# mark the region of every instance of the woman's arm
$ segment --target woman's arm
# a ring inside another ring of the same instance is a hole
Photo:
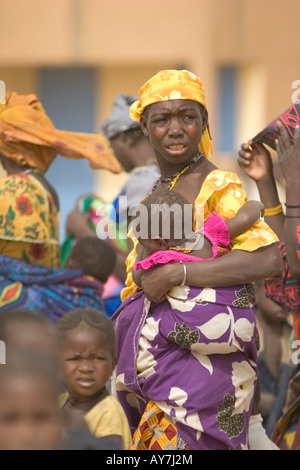
[[[253,252],[248,252],[240,250],[234,250],[223,256],[212,260],[196,262],[185,263],[186,271],[186,285],[197,287],[213,287],[211,288],[225,287],[248,283],[274,276],[282,272],[283,266],[280,252],[276,242],[274,244],[261,248]],[[144,272],[141,277],[141,286],[148,299],[157,303],[163,301],[167,292],[174,286],[180,285],[184,277],[184,266],[180,263],[172,263],[151,269]]]
[[[249,141],[248,143],[242,144],[241,149],[239,152],[238,162],[242,170],[256,183],[260,198],[266,209],[277,207],[280,205],[280,202],[276,182],[273,169],[273,165],[270,153],[262,144]],[[268,210],[265,215],[265,221],[272,229],[275,232],[279,239],[283,239],[284,213],[282,212],[276,215],[268,216]]]
[[[281,171],[286,182],[286,214],[284,224],[284,240],[288,264],[292,274],[295,278],[300,279],[300,255],[299,251],[300,233],[300,190],[299,186],[300,176],[300,128],[296,127],[294,134],[294,144],[291,143],[286,130],[280,121],[278,125],[280,133],[277,144],[277,149]]]

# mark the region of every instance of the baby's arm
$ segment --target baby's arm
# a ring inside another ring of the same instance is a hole
[[[264,205],[259,201],[247,201],[245,205],[240,208],[235,216],[229,219],[225,220],[225,222],[229,231],[231,239],[246,231],[263,215],[264,211]]]

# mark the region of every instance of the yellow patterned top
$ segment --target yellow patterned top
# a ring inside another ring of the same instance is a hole
[[[195,230],[199,230],[205,220],[214,212],[221,216],[224,219],[232,218],[237,212],[247,201],[247,196],[237,175],[231,172],[215,169],[206,178],[195,202]],[[259,219],[251,228],[242,234],[231,240],[231,250],[242,250],[250,252],[254,251],[262,247],[270,245],[278,241],[278,238],[268,225],[263,220]],[[136,246],[137,242],[132,233],[128,233],[134,242],[134,247],[127,257],[126,264],[127,273],[126,286],[121,293],[121,297],[122,301],[134,293],[139,289],[134,282],[132,276],[132,270],[136,257]]]
[[[0,254],[13,257],[29,262],[56,268],[60,267],[59,222],[59,211],[56,207],[50,194],[34,176],[27,174],[17,174],[8,176],[0,180]]]

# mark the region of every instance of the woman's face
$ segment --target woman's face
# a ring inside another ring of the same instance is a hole
[[[203,132],[207,126],[208,119],[206,110],[200,106],[200,104],[191,100],[172,100],[152,104],[147,108],[141,119],[141,126],[144,133],[149,139],[155,151],[159,164],[166,162],[173,164],[181,164],[187,162],[197,150]]]

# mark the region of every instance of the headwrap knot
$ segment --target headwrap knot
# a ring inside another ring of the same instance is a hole
[[[106,138],[101,135],[67,131],[56,129],[43,107],[34,94],[23,95],[13,92],[6,92],[6,104],[0,104],[0,154],[15,161],[20,165],[35,168],[45,172],[58,154],[68,158],[77,159],[87,158],[94,169],[106,169],[116,173],[122,172],[122,168],[115,156]]]

